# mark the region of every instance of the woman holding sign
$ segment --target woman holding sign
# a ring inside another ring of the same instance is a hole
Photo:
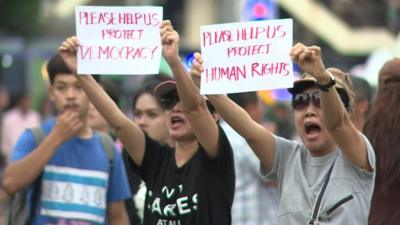
[[[301,79],[294,82],[294,87],[288,90],[292,93],[292,104],[294,111],[296,129],[303,143],[300,143],[275,136],[262,126],[252,120],[248,114],[224,95],[213,95],[207,96],[222,118],[246,139],[261,162],[261,173],[267,179],[277,180],[278,184],[279,195],[278,224],[284,225],[309,224],[331,224],[356,225],[366,224],[369,210],[375,175],[375,158],[373,150],[368,140],[355,128],[350,119],[354,94],[353,88],[348,74],[344,73],[338,69],[326,69],[321,59],[320,48],[315,46],[309,48],[300,43],[293,47],[290,54],[293,61],[298,64],[306,72]],[[203,70],[203,61],[200,55],[196,53],[192,71],[192,77],[198,84],[200,75]]]
[[[144,224],[206,225],[224,225],[231,224],[230,208],[232,204],[235,184],[233,158],[231,147],[223,131],[217,124],[205,100],[199,93],[198,89],[187,75],[185,69],[178,56],[179,36],[173,29],[169,21],[164,21],[161,26],[161,36],[164,56],[171,67],[176,81],[166,81],[157,86],[154,91],[162,100],[169,113],[168,125],[170,136],[175,140],[175,148],[160,144],[146,135],[140,127],[123,114],[91,76],[77,76],[80,83],[92,102],[98,110],[115,130],[118,137],[122,142],[131,157],[131,164],[146,183],[147,191],[145,203]],[[59,48],[60,53],[72,70],[76,72],[76,50],[80,46],[75,36],[65,40]]]

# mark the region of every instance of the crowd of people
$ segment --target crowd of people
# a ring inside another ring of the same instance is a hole
[[[163,56],[171,68],[173,77],[161,75],[149,76],[135,93],[130,104],[135,116],[131,119],[120,109],[118,87],[96,75],[77,75],[77,51],[80,41],[75,37],[69,37],[59,46],[57,54],[49,60],[47,67],[50,83],[48,94],[57,111],[55,117],[41,122],[40,116],[30,109],[29,95],[22,95],[15,107],[3,114],[1,141],[2,145],[0,161],[1,185],[0,195],[1,207],[0,216],[10,222],[15,221],[12,205],[16,195],[27,190],[28,224],[129,224],[208,225],[343,224],[367,224],[374,225],[399,223],[397,187],[399,183],[400,138],[397,130],[400,126],[400,59],[396,58],[387,62],[379,72],[379,83],[375,98],[373,89],[361,78],[352,76],[338,68],[327,68],[323,62],[320,47],[298,43],[291,48],[290,57],[305,73],[288,90],[292,96],[291,106],[296,134],[283,135],[264,126],[265,109],[256,92],[200,96],[200,80],[204,62],[202,55],[196,52],[190,72],[184,67],[179,57],[179,35],[169,21],[163,21],[160,30]],[[30,127],[38,127],[43,133],[43,139],[38,139],[35,133]]]

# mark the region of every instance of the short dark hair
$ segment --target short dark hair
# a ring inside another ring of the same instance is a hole
[[[56,54],[51,58],[47,64],[47,71],[51,85],[53,85],[55,78],[58,74],[68,74],[73,75],[72,72],[65,63],[60,54]],[[98,75],[93,75],[93,77],[98,83],[100,79],[100,76]]]
[[[61,56],[58,53],[51,58],[47,64],[47,71],[51,85],[53,85],[55,78],[57,75],[58,74],[71,74],[72,76],[72,72],[65,63]]]
[[[227,96],[233,101],[241,107],[243,108],[250,104],[257,103],[259,98],[258,97],[256,92],[245,92],[241,93],[237,93],[229,94]]]
[[[367,100],[369,104],[370,103],[371,103],[373,95],[373,91],[371,86],[368,82],[368,81],[361,77],[353,76],[350,77],[353,84],[354,90],[355,88],[356,96],[355,94],[356,101],[359,100]]]

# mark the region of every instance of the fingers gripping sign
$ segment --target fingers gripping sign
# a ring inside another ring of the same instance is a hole
[[[192,79],[198,88],[200,88],[200,83],[201,75],[204,70],[203,64],[203,60],[201,54],[197,52],[195,53],[194,54],[194,58],[192,62],[191,73],[190,71],[191,77]]]
[[[204,70],[203,64],[204,62],[202,57],[200,53],[196,52],[194,55],[193,65],[193,69],[198,73],[201,74]]]
[[[167,60],[178,55],[179,51],[179,35],[173,28],[170,21],[166,20],[161,23],[160,29],[161,39],[163,47],[163,55]]]
[[[78,39],[74,36],[68,38],[63,42],[62,43],[58,49],[59,52],[64,61],[70,69],[71,70],[73,74],[77,74],[77,49],[79,48],[80,44]]]

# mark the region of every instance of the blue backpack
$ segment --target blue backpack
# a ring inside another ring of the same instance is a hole
[[[41,175],[32,183],[32,193],[30,199],[28,194],[31,187],[26,187],[26,188],[18,192],[13,196],[11,198],[11,202],[9,211],[8,216],[8,225],[29,225],[33,224],[33,220],[35,212],[35,210],[30,208],[31,206],[35,207],[39,199],[40,194],[41,182]],[[98,132],[101,138],[102,144],[108,158],[110,169],[109,176],[112,172],[112,169],[114,157],[114,143],[112,137],[105,133]],[[45,137],[44,130],[40,127],[35,127],[28,129],[33,133],[35,140],[36,145],[38,145],[42,142]]]

